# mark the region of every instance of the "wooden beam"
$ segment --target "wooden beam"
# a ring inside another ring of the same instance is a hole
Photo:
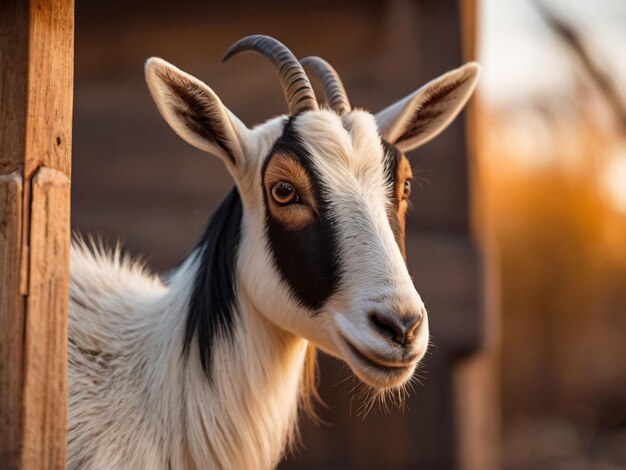
[[[67,415],[67,306],[69,275],[71,131],[73,92],[74,0],[4,0],[0,8],[0,428],[0,460],[3,468],[52,469],[65,468]]]
[[[6,175],[23,168],[26,126],[27,100],[28,44],[29,19],[28,10],[28,3],[15,0],[8,0],[0,4],[0,136],[0,174]]]
[[[24,383],[23,396],[25,405],[23,419],[24,426],[22,434],[24,441],[23,464],[24,468],[65,468],[67,380],[67,322],[69,242],[70,238],[69,207],[70,187],[68,178],[58,170],[43,167],[34,175],[32,187],[32,214],[30,232],[29,289],[24,344]]]
[[[456,364],[454,376],[455,412],[455,426],[457,445],[457,466],[459,470],[495,470],[501,468],[500,407],[500,395],[498,370],[499,366],[499,275],[497,269],[497,250],[487,237],[480,222],[482,210],[482,196],[478,188],[481,182],[478,162],[477,129],[479,110],[479,94],[476,92],[465,111],[466,141],[471,192],[470,225],[474,240],[478,242],[481,264],[481,321],[482,339],[479,350],[470,356],[465,357]],[[480,0],[460,0],[463,38],[463,55],[465,61],[476,60],[479,29],[479,9],[481,5]]]
[[[0,430],[0,462],[6,462],[9,468],[15,467],[20,455],[21,415],[22,391],[21,384],[23,380],[23,331],[25,308],[25,297],[19,294],[20,284],[21,240],[23,183],[21,175],[17,172],[7,175],[0,175]]]

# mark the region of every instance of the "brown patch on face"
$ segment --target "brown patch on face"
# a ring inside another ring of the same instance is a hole
[[[400,228],[400,233],[401,241],[400,246],[404,256],[405,244],[405,238],[406,216],[409,202],[408,197],[411,191],[407,194],[405,190],[405,183],[412,180],[412,170],[408,159],[403,153],[396,167],[395,190],[395,194],[398,202],[397,215]]]
[[[317,214],[317,205],[313,193],[313,185],[309,174],[296,158],[287,154],[276,154],[271,157],[264,174],[264,186],[271,216],[287,228],[297,230],[314,221]],[[287,182],[295,188],[300,201],[284,205],[279,204],[272,195],[272,189],[278,182]]]

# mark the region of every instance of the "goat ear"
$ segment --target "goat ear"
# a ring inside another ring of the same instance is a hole
[[[193,146],[218,156],[229,165],[238,165],[243,157],[242,145],[247,129],[222,103],[216,94],[204,83],[160,58],[150,58],[145,65],[146,80],[152,96],[162,116],[177,134]]]
[[[447,127],[460,112],[471,96],[479,78],[480,66],[472,61],[459,68],[449,72],[430,82],[411,94],[376,114],[376,122],[383,138],[405,152],[412,150],[434,138]]]

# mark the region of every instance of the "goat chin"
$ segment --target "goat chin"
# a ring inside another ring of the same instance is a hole
[[[411,378],[417,365],[416,363],[412,365],[404,367],[382,367],[368,366],[352,367],[352,370],[358,378],[375,389],[385,390],[403,387]]]
[[[357,351],[350,351],[345,359],[348,364],[355,375],[366,384],[375,389],[382,391],[402,388],[412,377],[419,362],[423,356],[423,352],[418,354],[415,358],[410,361],[402,363],[385,362],[384,364],[374,359],[369,358]]]

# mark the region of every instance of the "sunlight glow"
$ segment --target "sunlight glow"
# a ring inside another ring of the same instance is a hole
[[[601,175],[601,185],[608,200],[615,208],[621,212],[626,213],[626,146],[617,149],[608,161]]]

